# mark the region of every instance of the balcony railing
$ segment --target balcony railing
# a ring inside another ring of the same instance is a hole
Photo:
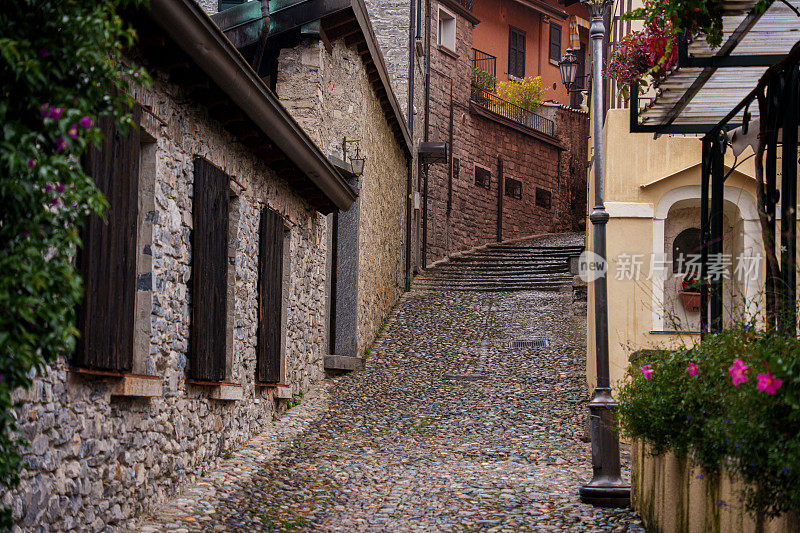
[[[485,52],[473,48],[471,62],[473,68],[484,71],[496,78],[496,57]]]
[[[555,123],[551,120],[536,114],[533,112],[518,106],[499,97],[495,94],[482,88],[473,86],[471,90],[471,100],[476,104],[496,114],[534,130],[550,136],[555,136]]]

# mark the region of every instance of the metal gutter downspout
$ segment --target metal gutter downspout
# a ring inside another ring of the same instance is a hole
[[[431,64],[431,0],[426,0],[426,34],[425,38],[426,60],[425,93],[424,142],[428,142],[429,138],[430,104],[430,86]],[[422,217],[422,267],[424,270],[427,266],[427,217],[428,195],[428,180],[429,166],[426,162],[424,166],[424,175]]]
[[[404,264],[405,270],[405,292],[410,291],[412,278],[411,269],[412,214],[413,174],[414,160],[417,152],[414,146],[414,99],[415,61],[416,55],[415,50],[416,22],[416,1],[411,1],[410,6],[409,39],[409,58],[408,73],[409,77],[407,109],[407,123],[412,146],[412,153],[407,163],[406,204],[406,240]]]
[[[216,25],[194,0],[151,0],[150,14],[153,21],[160,26],[209,77],[268,137],[323,193],[339,209],[347,210],[356,198],[356,194],[341,175],[300,127]]]

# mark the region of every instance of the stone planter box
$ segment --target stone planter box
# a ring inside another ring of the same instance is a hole
[[[741,485],[737,482],[732,483],[729,477],[723,474],[716,483],[700,476],[701,472],[686,458],[678,458],[672,454],[653,456],[641,441],[634,441],[631,448],[632,456],[631,495],[632,505],[641,516],[648,531],[663,533],[757,533],[787,533],[800,531],[800,518],[795,514],[788,514],[763,524],[759,529],[754,520],[738,502]]]
[[[698,311],[700,308],[701,294],[698,292],[694,292],[680,291],[680,297],[681,301],[684,307],[687,311]]]

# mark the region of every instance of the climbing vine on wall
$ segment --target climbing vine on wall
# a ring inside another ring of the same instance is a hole
[[[112,116],[121,130],[131,127],[129,84],[149,82],[141,69],[123,63],[123,51],[134,42],[135,34],[118,15],[119,8],[132,8],[141,0],[16,0],[4,3],[0,15],[0,259],[0,487],[7,488],[16,485],[21,465],[20,447],[26,444],[17,431],[13,391],[31,386],[32,378],[60,355],[70,354],[76,343],[75,309],[82,297],[82,283],[73,261],[75,249],[80,246],[79,227],[89,213],[102,213],[106,202],[78,162],[87,147],[102,140],[96,125],[99,116]],[[0,508],[0,529],[11,528],[11,511]]]

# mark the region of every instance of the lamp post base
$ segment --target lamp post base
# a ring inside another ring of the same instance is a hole
[[[593,480],[579,489],[580,499],[582,503],[590,504],[597,507],[618,508],[623,508],[630,507],[630,486],[626,485],[620,480],[605,480],[599,481]]]

